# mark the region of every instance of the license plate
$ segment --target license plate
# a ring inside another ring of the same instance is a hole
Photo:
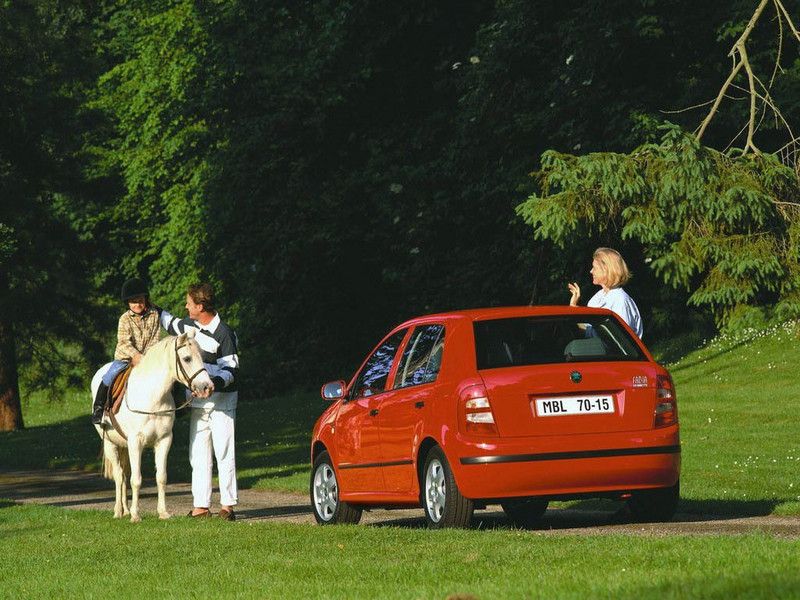
[[[536,399],[536,414],[541,417],[548,416],[556,416],[590,414],[615,413],[613,398],[609,395],[588,395],[586,396],[576,396],[554,397]]]

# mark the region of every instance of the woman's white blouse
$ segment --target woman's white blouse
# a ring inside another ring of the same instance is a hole
[[[630,296],[621,287],[611,289],[606,293],[602,288],[588,301],[588,307],[597,308],[606,308],[618,314],[636,333],[641,339],[643,335],[643,329],[642,322],[638,307]]]

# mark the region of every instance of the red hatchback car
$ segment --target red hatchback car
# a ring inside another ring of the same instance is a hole
[[[614,313],[603,309],[550,306],[482,309],[431,315],[409,320],[392,330],[366,359],[350,382],[338,381],[323,385],[322,398],[333,402],[315,423],[312,436],[310,496],[316,520],[321,524],[358,522],[363,508],[423,506],[430,527],[468,526],[474,509],[499,503],[515,525],[530,526],[543,515],[549,500],[597,496],[626,500],[634,517],[643,520],[670,520],[679,500],[680,444],[675,390],[669,373],[656,363],[642,342]]]

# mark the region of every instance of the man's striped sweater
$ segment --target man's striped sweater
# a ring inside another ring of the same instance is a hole
[[[190,328],[195,329],[195,339],[199,344],[204,365],[215,386],[215,392],[209,399],[193,398],[192,407],[203,408],[213,408],[221,410],[231,410],[236,408],[238,397],[237,383],[239,368],[239,360],[237,352],[238,341],[235,332],[216,314],[210,323],[203,325],[189,318],[174,318],[169,312],[162,310],[160,318],[162,326],[172,335],[180,335]]]

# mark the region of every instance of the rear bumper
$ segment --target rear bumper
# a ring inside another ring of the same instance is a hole
[[[642,432],[525,438],[508,440],[478,441],[459,436],[457,446],[459,450],[457,457],[452,457],[450,462],[459,488],[464,496],[474,499],[503,498],[529,496],[564,496],[596,493],[601,494],[675,485],[680,473],[680,447],[678,426]]]

